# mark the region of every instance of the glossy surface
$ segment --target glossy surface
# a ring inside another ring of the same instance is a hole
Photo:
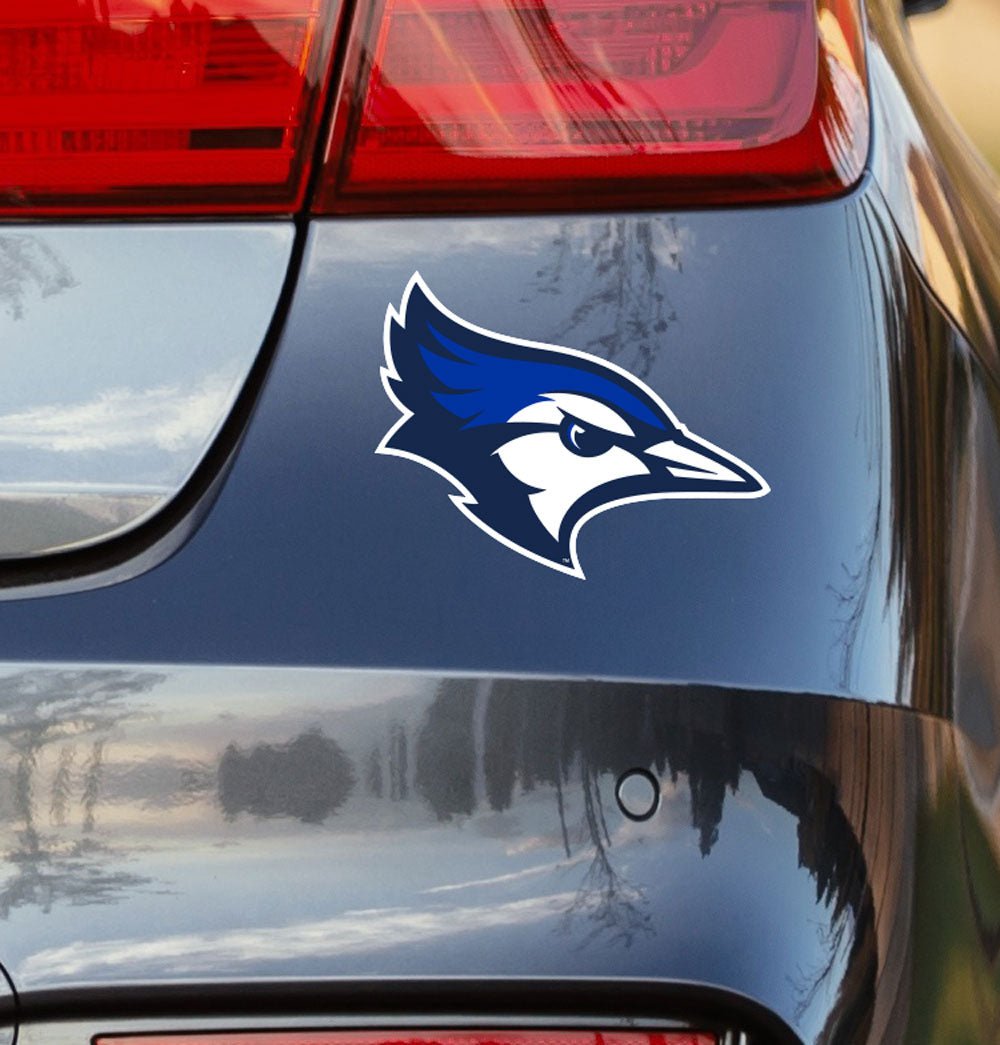
[[[803,208],[504,219],[314,223],[283,336],[219,499],[170,561],[107,589],[0,604],[0,853],[0,956],[21,989],[21,1045],[77,1044],[99,1033],[341,1024],[411,1026],[413,1016],[497,1026],[496,1017],[609,1013],[623,1025],[689,1013],[713,986],[764,1005],[808,1043],[1000,1041],[1000,668],[1000,456],[994,227],[988,184],[971,171],[917,91],[887,3],[871,7],[875,139],[871,175],[849,199]],[[447,482],[413,463],[373,453],[397,415],[378,382],[383,317],[417,267],[449,307],[486,328],[599,353],[641,377],[696,429],[759,466],[773,492],[757,502],[628,505],[595,519],[580,536],[588,580],[555,575],[485,538],[449,503]],[[615,803],[616,780],[639,767],[657,777],[662,803],[648,822],[631,822]],[[635,685],[583,680],[588,675],[655,678]]]
[[[871,170],[886,199],[898,232],[934,293],[964,331],[980,363],[995,382],[1000,376],[1000,355],[997,332],[1000,327],[1000,185],[995,174],[975,152],[923,77],[904,23],[893,0],[872,0],[867,7],[872,38],[867,51],[872,74],[874,136],[877,143],[871,158]]]
[[[0,519],[0,558],[30,557],[90,545],[127,531],[153,515],[177,494],[203,457],[229,413],[263,342],[287,271],[294,233],[290,224],[246,226],[49,227],[0,230]]]
[[[878,192],[809,208],[593,218],[314,223],[298,290],[273,366],[229,479],[210,515],[181,553],[151,573],[100,591],[0,604],[0,653],[8,658],[166,660],[421,667],[710,681],[891,700],[930,710],[948,710],[956,677],[983,676],[989,647],[975,623],[996,618],[997,578],[995,473],[985,466],[1000,454],[993,403],[979,365],[908,263]],[[646,503],[607,511],[580,531],[587,581],[561,576],[513,554],[478,531],[449,503],[450,484],[411,462],[373,453],[397,415],[379,383],[383,317],[417,267],[451,309],[490,329],[596,352],[629,369],[665,397],[683,423],[750,462],[768,479],[772,493],[759,501]]]
[[[27,1020],[47,991],[98,984],[350,976],[548,976],[693,980],[745,993],[784,1018],[805,1041],[873,1041],[905,1012],[912,1040],[955,1040],[998,1006],[988,939],[999,910],[994,829],[979,813],[965,773],[969,747],[943,722],[897,710],[819,698],[696,687],[654,687],[278,669],[202,669],[191,667],[10,667],[0,677],[0,748],[3,948]],[[659,812],[643,825],[622,817],[612,795],[618,774],[637,765],[650,769],[664,792]],[[957,1014],[929,985],[951,974],[977,993],[981,1007]]]

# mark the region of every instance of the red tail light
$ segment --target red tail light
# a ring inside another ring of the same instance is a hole
[[[868,145],[867,91],[858,0],[358,0],[316,209],[320,213],[734,202],[832,195],[854,184],[863,169]],[[320,117],[338,0],[0,0],[0,214],[293,212],[301,206]]]
[[[84,213],[95,209],[122,212],[293,211],[301,204],[332,33],[326,0],[0,0],[0,213]]]
[[[295,1031],[283,1032],[242,1032],[170,1035],[117,1036],[96,1038],[94,1045],[718,1045],[716,1034],[670,1031],[650,1033],[623,1032],[541,1031],[412,1031],[400,1030],[391,1032]]]
[[[725,202],[828,195],[843,191],[859,178],[868,151],[868,109],[860,17],[855,0],[383,0],[359,9],[317,210],[324,211],[447,209],[642,203]]]

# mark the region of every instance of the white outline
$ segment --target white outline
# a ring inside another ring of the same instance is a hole
[[[588,521],[605,511],[631,503],[668,499],[755,499],[768,495],[770,486],[754,469],[731,453],[688,431],[658,395],[642,381],[616,364],[580,350],[517,338],[477,326],[456,315],[438,300],[416,270],[406,285],[398,311],[391,303],[387,308],[384,324],[383,339],[386,365],[380,369],[384,391],[401,415],[379,443],[374,453],[412,460],[429,468],[448,480],[460,492],[449,495],[449,499],[474,525],[504,546],[542,565],[582,580],[586,579],[577,555],[577,540],[579,532]],[[414,453],[389,447],[390,440],[414,415],[395,395],[391,384],[392,380],[401,381],[392,357],[390,335],[393,319],[405,328],[405,316],[410,295],[415,285],[419,287],[433,305],[455,323],[478,334],[519,346],[550,351],[597,363],[642,388],[678,429],[689,439],[731,462],[754,478],[760,485],[760,489],[751,493],[699,492],[657,492],[626,497],[604,503],[586,513],[576,522],[569,538],[570,565],[545,558],[515,543],[485,524],[468,509],[479,502],[461,482],[435,462]]]

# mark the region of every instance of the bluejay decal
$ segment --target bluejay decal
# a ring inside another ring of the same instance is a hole
[[[510,549],[554,569],[583,579],[575,545],[583,523],[609,508],[638,501],[675,498],[755,498],[769,493],[768,485],[748,464],[688,431],[650,387],[616,365],[581,351],[520,340],[473,326],[446,310],[416,272],[406,288],[399,311],[388,307],[384,330],[385,364],[381,373],[386,394],[402,414],[375,451],[414,460],[440,473],[458,488],[451,501],[477,526]]]

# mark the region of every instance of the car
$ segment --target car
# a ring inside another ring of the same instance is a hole
[[[0,0],[0,520],[0,1033],[10,1045],[727,1045],[1000,1041],[1000,199],[997,184],[928,89],[911,51],[905,18],[928,4],[890,0],[132,0]]]

